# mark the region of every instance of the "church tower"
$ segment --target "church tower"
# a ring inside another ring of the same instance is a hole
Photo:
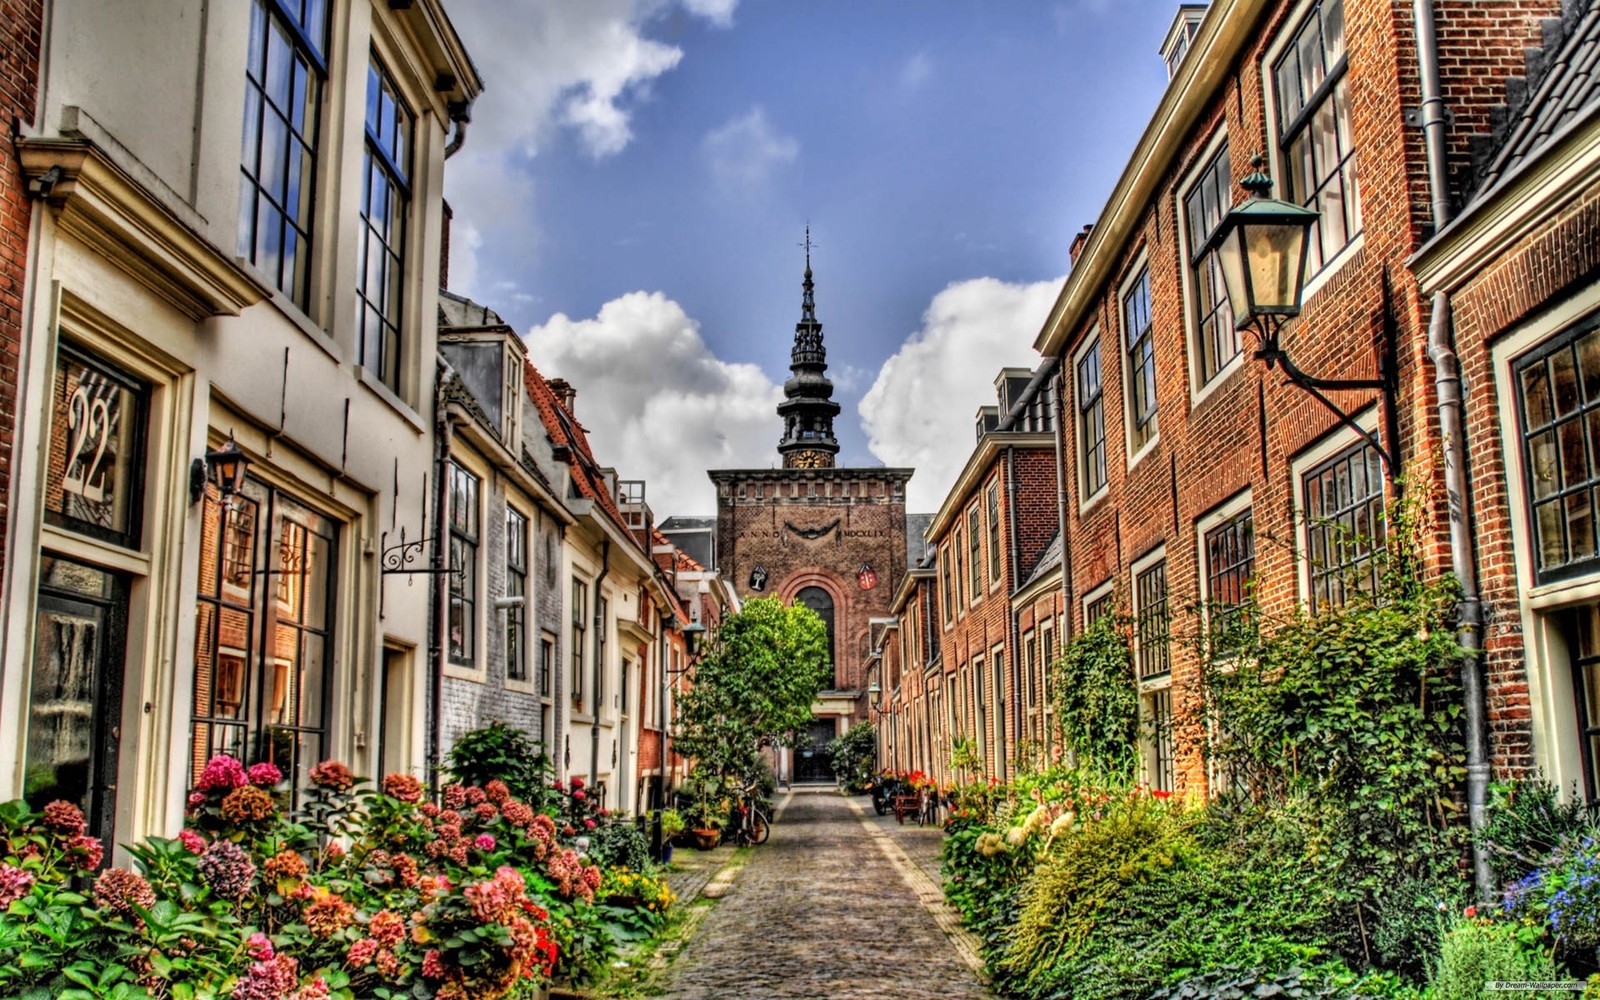
[[[802,316],[797,324],[791,356],[791,377],[784,385],[785,399],[776,410],[784,422],[784,433],[778,447],[785,469],[833,468],[839,448],[832,423],[842,407],[832,399],[833,385],[826,375],[826,358],[821,323],[816,319],[813,276],[810,259],[811,246],[808,226],[806,236],[806,266],[803,283]]]

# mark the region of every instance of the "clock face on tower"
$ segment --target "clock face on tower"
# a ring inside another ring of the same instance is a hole
[[[808,449],[793,453],[790,467],[802,469],[817,469],[829,467],[830,463],[828,454],[818,450]]]

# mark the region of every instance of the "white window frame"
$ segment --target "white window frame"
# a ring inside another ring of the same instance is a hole
[[[1153,277],[1150,273],[1147,250],[1142,249],[1118,286],[1116,297],[1117,323],[1119,335],[1118,343],[1122,369],[1124,442],[1127,466],[1129,472],[1156,447],[1161,437],[1159,367],[1155,354],[1159,341],[1155,327],[1155,303]],[[1156,423],[1156,430],[1144,444],[1135,451],[1133,444],[1135,434],[1134,417],[1132,410],[1134,396],[1132,389],[1134,375],[1128,341],[1129,332],[1126,328],[1125,298],[1143,275],[1149,275],[1146,279],[1151,285],[1150,307],[1151,313],[1152,366],[1156,376],[1156,400],[1152,418]]]
[[[984,520],[984,499],[981,492],[967,508],[964,515],[968,535],[972,536],[972,528],[975,520],[978,530],[976,538],[969,537],[967,541],[967,553],[970,560],[976,555],[973,565],[969,565],[967,583],[970,592],[967,603],[969,607],[979,605],[987,591],[984,582],[987,572],[987,533]]]
[[[452,452],[447,458],[478,479],[477,537],[473,586],[474,594],[473,629],[474,633],[473,660],[470,665],[453,661],[447,653],[443,658],[444,676],[486,684],[488,676],[487,644],[489,633],[489,613],[494,610],[486,599],[488,560],[497,556],[490,544],[488,512],[491,481],[487,464],[474,452],[463,448]],[[448,519],[445,531],[448,563]],[[497,554],[503,560],[503,551]]]
[[[1100,349],[1100,403],[1102,432],[1107,433],[1105,412],[1106,402],[1105,386],[1106,382],[1105,354],[1102,343],[1102,326],[1096,321],[1073,354],[1069,380],[1072,391],[1070,413],[1074,431],[1074,447],[1079,513],[1085,512],[1109,495],[1110,478],[1109,441],[1106,442],[1106,481],[1092,493],[1087,492],[1087,454],[1088,444],[1079,403],[1078,367],[1091,351]]]
[[[1293,458],[1290,463],[1295,539],[1296,583],[1300,605],[1309,610],[1311,597],[1310,526],[1306,503],[1304,478],[1309,471],[1364,440],[1354,430],[1341,423],[1312,445]],[[1378,409],[1374,404],[1355,414],[1353,418],[1367,433],[1377,435]],[[1390,496],[1387,482],[1384,489],[1386,503]]]
[[[1000,550],[989,552],[987,565],[991,578],[988,590],[992,592],[998,589],[1005,574],[1004,545],[1005,547],[1004,512],[1007,499],[1001,492],[999,475],[989,481],[984,491],[983,500],[986,522],[991,516],[988,500],[991,491],[996,498],[992,513],[992,520],[997,523],[987,525],[986,541],[991,549]]]
[[[1200,363],[1199,338],[1200,334],[1196,311],[1197,290],[1194,286],[1193,266],[1188,248],[1190,243],[1185,199],[1229,139],[1226,124],[1220,124],[1175,187],[1176,242],[1183,299],[1183,320],[1188,359],[1188,373],[1191,407],[1197,406],[1230,381],[1233,375],[1242,368],[1249,350],[1243,349],[1219,369],[1210,382],[1204,381]]]
[[[1130,591],[1130,606],[1134,624],[1132,641],[1135,672],[1137,677],[1139,651],[1138,622],[1142,609],[1139,604],[1139,592],[1138,581],[1141,575],[1159,563],[1167,561],[1167,547],[1165,541],[1131,563],[1129,571]],[[1171,670],[1165,675],[1139,682],[1141,692],[1171,683]],[[1167,579],[1167,598],[1169,621],[1172,607],[1170,564]],[[1169,664],[1171,659],[1170,638],[1169,640]]]
[[[1267,157],[1274,188],[1272,197],[1285,198],[1290,194],[1287,188],[1288,167],[1284,160],[1282,148],[1282,124],[1278,119],[1279,105],[1276,80],[1273,68],[1292,43],[1314,8],[1326,0],[1300,0],[1285,19],[1277,37],[1265,52],[1258,66],[1261,79],[1267,137]],[[1358,254],[1364,243],[1365,225],[1335,256],[1325,260],[1317,273],[1307,275],[1301,296],[1303,309],[1333,276]],[[1352,144],[1357,147],[1355,155],[1359,155],[1359,147],[1354,138],[1354,125],[1352,120]],[[1346,14],[1346,51],[1349,51],[1347,9]],[[1350,71],[1347,66],[1345,72],[1348,79]]]
[[[1117,580],[1113,575],[1083,594],[1080,600],[1079,612],[1083,630],[1087,630],[1090,624],[1088,616],[1088,609],[1101,600],[1113,594]],[[1113,615],[1115,609],[1113,604]]]
[[[535,590],[537,578],[533,548],[537,540],[537,523],[526,504],[515,502],[509,493],[504,508],[503,522],[506,526],[500,554],[505,568],[504,588],[509,589],[511,569],[509,557],[510,549],[510,516],[513,512],[523,518],[524,547],[522,623],[523,645],[521,658],[525,674],[523,680],[513,680],[510,676],[510,650],[506,650],[504,686],[508,690],[537,695],[539,682],[536,632],[540,632],[534,620]],[[509,615],[512,609],[508,608],[503,614]]]
[[[1197,592],[1199,596],[1202,633],[1209,635],[1210,622],[1209,607],[1209,565],[1206,550],[1206,537],[1210,531],[1253,507],[1253,487],[1247,487],[1228,500],[1209,511],[1195,521],[1195,549],[1197,576]]]

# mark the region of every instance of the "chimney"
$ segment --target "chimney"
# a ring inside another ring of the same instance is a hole
[[[1093,223],[1084,226],[1080,232],[1074,237],[1069,249],[1070,262],[1075,265],[1094,228]]]
[[[449,290],[449,265],[451,226],[453,218],[453,212],[448,202],[444,200],[443,204],[439,287],[444,290]]]
[[[564,378],[553,378],[548,380],[549,387],[570,415],[575,415],[575,406],[576,390]]]

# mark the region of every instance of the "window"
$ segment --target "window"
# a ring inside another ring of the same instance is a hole
[[[1204,536],[1206,595],[1210,633],[1215,637],[1242,619],[1249,597],[1249,587],[1254,568],[1253,512],[1248,508],[1207,531]]]
[[[1122,321],[1127,357],[1127,397],[1130,452],[1136,454],[1158,434],[1156,376],[1154,359],[1149,270],[1145,267],[1122,300]]]
[[[1111,614],[1114,609],[1113,599],[1115,594],[1108,586],[1106,590],[1097,596],[1092,596],[1085,601],[1084,619],[1086,628]]]
[[[1280,135],[1289,198],[1319,213],[1306,249],[1306,274],[1314,274],[1361,232],[1362,220],[1351,131],[1351,118],[1344,31],[1343,0],[1325,0],[1314,7],[1273,69]]]
[[[958,618],[964,613],[965,601],[961,588],[964,580],[962,543],[959,529],[952,532],[951,550],[954,557],[954,577],[955,587],[954,594]]]
[[[582,711],[584,703],[584,659],[586,647],[588,601],[588,585],[582,581],[574,580],[572,586],[572,644],[570,697],[575,710]]]
[[[604,683],[608,667],[607,656],[607,642],[609,627],[609,600],[597,591],[596,596],[595,627],[596,659],[597,663],[593,696],[594,714],[599,715],[604,708]]]
[[[399,97],[393,80],[376,60],[369,64],[361,211],[364,235],[358,250],[358,321],[361,365],[392,389],[399,390],[401,313],[403,301],[405,226],[410,195],[408,172],[413,117]]]
[[[1170,674],[1170,620],[1164,562],[1159,562],[1137,574],[1135,585],[1136,614],[1135,631],[1136,644],[1135,655],[1138,675],[1141,680]]]
[[[1600,605],[1588,604],[1563,613],[1564,630],[1571,652],[1577,736],[1579,740],[1584,800],[1592,804],[1600,799],[1600,725]]]
[[[976,503],[968,510],[967,523],[967,532],[969,551],[969,600],[976,603],[981,597],[982,593],[983,561],[981,548],[983,539],[980,508]]]
[[[1054,682],[1054,669],[1056,661],[1055,639],[1053,628],[1045,627],[1042,632],[1044,695],[1047,710],[1053,698]]]
[[[1600,489],[1600,349],[1600,321],[1592,320],[1514,365],[1528,484],[1527,495],[1535,538],[1535,576],[1541,584],[1600,566],[1594,493]]]
[[[1037,643],[1035,635],[1030,631],[1024,637],[1024,660],[1023,664],[1025,675],[1027,705],[1031,708],[1037,704],[1038,696],[1037,673],[1038,669],[1037,652]]]
[[[804,587],[795,595],[794,602],[808,608],[817,614],[823,621],[826,631],[828,655],[830,667],[835,661],[835,619],[833,599],[827,591],[817,587]]]
[[[1369,443],[1362,441],[1309,471],[1302,479],[1310,589],[1308,598],[1312,611],[1331,605],[1342,605],[1351,592],[1375,592],[1381,568],[1376,557],[1384,547],[1386,531],[1383,508],[1384,486],[1382,459]]]
[[[953,617],[953,588],[950,547],[948,544],[941,548],[939,561],[940,567],[942,590],[942,601],[943,621],[947,627],[951,622]]]
[[[1097,331],[1091,333],[1091,345],[1077,360],[1076,369],[1080,473],[1080,483],[1084,499],[1093,496],[1106,486],[1108,481],[1105,426],[1103,409],[1101,359]]]
[[[509,599],[521,598],[521,603],[510,603],[505,612],[505,635],[506,679],[513,682],[525,682],[528,678],[526,625],[527,617],[527,517],[508,506],[506,513],[506,575],[505,596]]]
[[[45,520],[54,525],[126,547],[137,547],[142,509],[142,460],[148,387],[62,340],[57,353],[46,477]]]
[[[555,640],[548,636],[541,636],[540,644],[538,686],[539,693],[542,698],[549,698],[552,694],[553,670],[555,659]]]
[[[1175,786],[1175,764],[1173,743],[1172,694],[1170,687],[1149,693],[1145,698],[1149,745],[1149,783],[1154,790],[1172,792]]]
[[[197,600],[195,668],[192,696],[191,781],[197,780],[206,760],[222,752],[244,760],[269,760],[277,764],[291,783],[290,808],[309,781],[309,769],[327,756],[327,707],[331,687],[333,608],[338,525],[287,496],[251,480],[225,504],[208,496],[204,501]],[[255,529],[254,544],[231,555],[224,540],[241,524]],[[231,559],[246,559],[235,581],[224,575]]]
[[[450,465],[449,514],[449,658],[452,663],[474,666],[476,654],[479,522],[479,499],[480,479],[453,461]]]
[[[989,534],[989,573],[991,585],[999,584],[1001,576],[999,485],[991,482],[987,492],[987,511]]]
[[[1201,385],[1208,383],[1239,353],[1240,343],[1216,252],[1204,252],[1203,247],[1232,206],[1229,150],[1225,141],[1184,198],[1191,280],[1192,310],[1197,344],[1198,380]]]
[[[326,0],[253,0],[251,14],[241,160],[242,176],[237,252],[251,262],[292,301],[304,309],[309,301],[310,233],[322,88],[327,69],[324,51],[328,22]]]

